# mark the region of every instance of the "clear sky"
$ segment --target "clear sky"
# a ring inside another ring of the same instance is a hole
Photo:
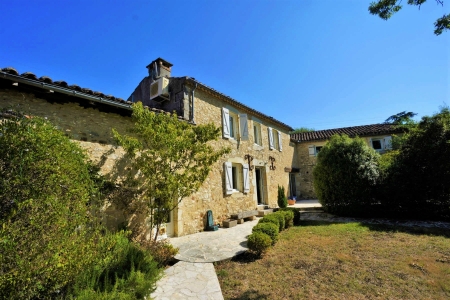
[[[0,3],[0,68],[12,66],[22,73],[28,71],[60,80],[126,99],[147,73],[146,65],[159,56],[173,64],[172,76],[189,76],[247,105],[294,127],[309,127],[321,129],[379,123],[392,115],[405,110],[416,112],[420,116],[433,114],[445,103],[450,106],[450,31],[436,37],[433,33],[435,20],[450,11],[450,2],[443,7],[430,0],[419,9],[402,3],[406,6],[388,22],[369,14],[368,7],[372,0],[259,0],[133,1],[69,1],[5,0]]]

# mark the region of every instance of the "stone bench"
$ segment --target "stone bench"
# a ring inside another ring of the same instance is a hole
[[[257,215],[258,215],[258,211],[256,210],[251,210],[249,211],[245,211],[235,214],[231,214],[231,219],[237,220],[238,225],[239,224],[241,224],[244,222],[244,218],[246,220],[254,220]]]

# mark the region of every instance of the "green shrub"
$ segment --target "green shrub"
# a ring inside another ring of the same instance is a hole
[[[279,230],[280,232],[284,230],[285,228],[285,219],[284,212],[280,211],[278,211],[272,214],[277,218],[278,218],[279,224]]]
[[[294,217],[293,218],[293,224],[295,225],[299,225],[300,223],[300,213],[299,209],[297,209],[293,207],[288,207],[286,208],[280,209],[280,211],[290,211],[292,212]]]
[[[271,223],[258,223],[257,225],[253,227],[252,232],[262,232],[266,234],[270,237],[272,241],[272,245],[273,245],[277,242],[278,238],[279,229],[278,228],[275,224]]]
[[[356,216],[363,216],[374,211],[370,208],[378,201],[375,198],[375,188],[380,176],[378,163],[379,155],[365,143],[365,141],[357,137],[352,139],[345,135],[336,135],[331,137],[330,141],[324,146],[318,155],[317,163],[313,171],[314,179],[314,188],[319,200],[323,207],[327,212],[343,215]]]
[[[292,226],[293,226],[293,224],[294,214],[292,210],[285,210],[281,211],[281,209],[278,213],[284,214],[283,215],[285,219],[285,227],[286,229]]]
[[[389,209],[394,217],[400,216],[410,218],[450,220],[450,109],[442,108],[440,112],[430,117],[423,117],[416,128],[411,128],[409,133],[404,136],[397,154],[391,159],[391,163],[387,168],[386,184],[380,188],[384,192],[380,200],[389,199],[384,206]]]
[[[272,223],[276,225],[279,231],[280,225],[280,223],[279,218],[272,213],[272,214],[267,215],[260,219],[258,223]]]
[[[288,203],[287,202],[287,198],[286,198],[284,186],[278,186],[278,194],[277,198],[278,202],[278,206],[281,208],[286,208]]]
[[[71,284],[76,276],[96,262],[100,257],[96,242],[101,237],[93,215],[93,208],[91,204],[97,194],[97,190],[91,176],[91,167],[83,150],[47,121],[41,118],[4,120],[0,124],[0,292],[5,299],[28,299],[55,298],[67,285]]]
[[[109,250],[105,251],[106,255],[100,263],[82,273],[77,277],[74,285],[70,292],[70,297],[78,299],[143,299],[151,293],[156,288],[156,281],[160,278],[161,272],[157,263],[149,252],[135,243],[129,241],[125,233],[120,232],[115,234],[111,234],[104,239],[103,244]]]
[[[271,246],[272,242],[272,240],[270,236],[263,232],[256,231],[258,232],[254,232],[248,237],[247,244],[248,248],[253,252],[259,255],[260,255],[266,251]]]
[[[170,262],[174,260],[175,255],[178,254],[178,248],[173,247],[172,245],[164,240],[162,241],[156,241],[150,240],[141,243],[142,247],[152,255],[153,259],[157,262],[159,267],[163,267],[167,266]]]

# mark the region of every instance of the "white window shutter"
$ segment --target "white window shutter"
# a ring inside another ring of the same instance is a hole
[[[278,132],[278,138],[279,150],[281,153],[282,149],[282,139],[281,132]]]
[[[392,148],[392,137],[390,136],[388,136],[384,138],[384,148],[388,150],[391,150]]]
[[[271,151],[274,147],[273,135],[272,128],[270,127],[268,127],[268,131],[269,143],[269,148]]]
[[[247,114],[241,114],[239,115],[240,123],[240,130],[241,140],[247,140],[249,139],[248,124],[248,119]]]
[[[223,138],[230,138],[230,125],[229,110],[225,108],[222,108],[222,114],[223,132]]]
[[[243,164],[243,173],[244,189],[244,193],[248,193],[250,190],[249,172],[249,165],[247,164]]]
[[[225,191],[227,195],[232,193],[233,192],[233,188],[232,183],[233,183],[232,172],[232,163],[230,162],[225,162],[224,165],[225,183]]]
[[[315,154],[315,147],[314,146],[310,146],[308,147],[309,153],[310,156],[314,156]]]

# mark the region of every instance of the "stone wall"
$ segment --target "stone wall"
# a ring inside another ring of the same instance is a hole
[[[19,111],[31,116],[39,116],[47,119],[64,132],[70,138],[84,148],[92,161],[100,166],[101,173],[107,176],[112,180],[116,180],[122,175],[120,171],[124,163],[122,159],[124,152],[122,148],[116,146],[111,129],[114,128],[122,134],[126,133],[126,131],[132,124],[128,111],[123,114],[114,113],[100,110],[94,106],[81,102],[76,102],[78,98],[72,98],[72,101],[68,101],[67,97],[62,94],[60,99],[57,95],[53,95],[51,100],[47,100],[32,93],[24,91],[18,88],[12,88],[10,89],[0,89],[0,109],[9,108]],[[129,217],[127,212],[122,208],[118,209],[116,205],[112,203],[105,203],[105,221],[112,229],[119,224],[126,222]]]
[[[255,145],[253,133],[253,123],[255,119],[252,115],[247,113],[248,117],[249,141],[244,141],[237,139],[226,139],[221,137],[218,141],[214,143],[215,147],[231,147],[231,153],[225,156],[214,165],[206,181],[198,192],[182,200],[174,217],[175,224],[175,235],[184,235],[202,231],[206,225],[206,210],[212,210],[215,223],[220,223],[225,219],[229,218],[231,214],[243,211],[257,209],[256,180],[255,169],[249,172],[250,180],[250,189],[249,193],[237,192],[227,196],[225,190],[224,161],[242,164],[249,162],[243,157],[248,154],[254,157],[252,164],[261,169],[267,178],[264,183],[265,203],[272,207],[277,207],[277,185],[283,185],[288,192],[289,174],[284,168],[298,167],[294,153],[295,145],[290,140],[287,129],[281,128],[270,122],[261,119],[257,120],[261,124],[262,146]],[[198,88],[195,92],[194,118],[195,124],[203,124],[212,123],[222,129],[222,108],[230,106],[216,96]],[[267,126],[280,131],[282,135],[282,151],[276,150],[269,150]],[[275,171],[270,168],[269,156],[275,157]],[[236,109],[240,113],[247,112]]]

